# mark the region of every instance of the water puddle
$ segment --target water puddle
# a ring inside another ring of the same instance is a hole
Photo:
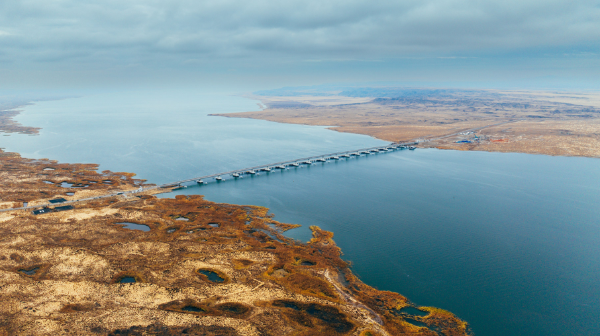
[[[55,169],[56,168],[47,167],[42,170],[47,171],[54,171]]]
[[[39,267],[35,267],[28,270],[26,269],[19,269],[18,271],[27,275],[35,275],[40,268]]]
[[[343,334],[347,333],[353,329],[354,325],[346,318],[345,314],[341,312],[336,308],[315,303],[305,303],[288,300],[273,300],[273,306],[278,307],[289,308],[298,311],[302,311],[311,316],[319,320],[328,327],[334,330],[338,333]],[[297,313],[292,314],[286,313],[288,317],[301,323],[303,318],[299,318]]]
[[[300,265],[305,266],[314,266],[315,264],[315,263],[310,261],[304,260],[300,263]]]
[[[54,182],[45,180],[41,181],[47,184],[54,184]]]
[[[67,182],[61,182],[60,186],[64,188],[85,188],[89,187],[89,184],[85,184],[85,185],[81,183],[76,184]]]
[[[103,180],[102,183],[107,184],[113,184],[113,181],[111,180]]]
[[[180,228],[170,228],[165,231],[170,234],[173,233],[179,229]]]
[[[208,279],[208,280],[212,282],[221,283],[225,281],[225,279],[221,277],[215,272],[208,270],[201,269],[197,272],[205,275]]]
[[[216,228],[220,226],[220,224],[216,223],[208,223],[209,226],[214,227]]]
[[[189,305],[184,307],[180,309],[183,311],[192,312],[196,312],[200,313],[201,312],[205,312],[205,310],[201,308]]]
[[[133,223],[129,222],[120,222],[114,224],[120,225],[124,225],[123,227],[127,229],[134,230],[140,230],[146,232],[150,231],[150,227],[146,225]]]
[[[179,217],[174,220],[183,221],[189,221],[189,219],[185,217]]]
[[[136,281],[135,277],[127,276],[125,276],[119,280],[119,283],[136,283]]]
[[[65,194],[68,196],[72,196],[76,193],[72,192],[66,192]]]
[[[412,307],[404,307],[398,311],[400,314],[404,314],[416,316],[427,316],[428,314],[428,312],[420,310],[416,308]]]

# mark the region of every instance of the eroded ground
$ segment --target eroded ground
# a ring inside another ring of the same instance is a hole
[[[286,123],[328,126],[337,131],[369,135],[384,140],[398,142],[417,140],[426,140],[420,146],[464,150],[477,150],[573,156],[600,157],[600,94],[526,91],[401,89],[381,88],[330,93],[323,96],[308,96],[298,92],[293,96],[256,96],[252,98],[260,99],[265,107],[263,111],[222,114],[218,116],[261,119]],[[482,127],[486,127],[469,134],[459,134]],[[487,126],[509,122],[493,128]]]
[[[406,298],[396,293],[379,291],[364,284],[352,274],[332,239],[333,234],[313,227],[313,239],[306,245],[286,238],[280,233],[295,226],[274,221],[265,208],[211,203],[198,196],[178,196],[174,199],[160,199],[150,195],[121,196],[76,204],[71,210],[34,215],[25,211],[3,211],[0,216],[0,335],[357,335],[467,335],[467,325],[447,311],[421,306],[418,311]],[[124,173],[96,172],[94,165],[60,164],[54,161],[24,159],[15,154],[0,153],[1,200],[6,208],[20,206],[22,202],[41,203],[56,197],[79,197],[81,193],[106,193],[110,190],[133,188],[143,183]],[[75,189],[62,187],[64,181],[79,187],[72,196],[64,194]],[[132,223],[136,229],[125,228]]]

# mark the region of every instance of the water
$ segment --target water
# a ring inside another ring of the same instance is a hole
[[[140,230],[146,232],[150,231],[150,227],[146,225],[142,224],[138,224],[129,222],[121,222],[117,223],[114,223],[118,225],[123,225],[124,228],[132,230]]]
[[[209,281],[217,283],[220,283],[225,281],[225,279],[221,277],[215,272],[208,270],[204,270],[202,269],[197,271],[200,273],[204,275],[208,278]]]
[[[119,283],[136,283],[136,281],[134,277],[127,276],[122,278],[119,281]]]
[[[27,275],[35,275],[40,268],[39,267],[35,267],[33,268],[28,270],[24,269],[19,269],[19,272],[21,272]]]
[[[178,194],[202,193],[212,201],[240,204],[255,204],[269,207],[279,221],[303,224],[302,228],[288,231],[287,235],[303,240],[310,238],[309,224],[335,232],[334,238],[344,253],[344,258],[353,262],[353,269],[363,281],[378,288],[402,293],[418,305],[436,306],[450,310],[470,323],[477,335],[592,335],[600,332],[600,321],[597,317],[600,304],[600,160],[533,155],[475,152],[443,151],[431,149],[380,154],[272,173],[258,177],[233,180],[180,190]]]
[[[417,150],[381,154],[249,177],[179,190],[178,194],[201,193],[212,201],[268,206],[279,221],[303,224],[302,228],[289,231],[290,236],[303,240],[310,238],[309,225],[316,225],[336,233],[334,238],[363,281],[378,288],[402,293],[418,305],[436,306],[450,310],[470,323],[477,335],[600,335],[600,285],[600,160],[530,155],[429,150]],[[153,183],[161,183],[251,166],[325,153],[380,145],[384,142],[364,136],[332,132],[319,127],[279,124],[254,120],[207,117],[208,113],[256,110],[255,102],[240,98],[191,92],[139,93],[103,94],[75,99],[40,103],[29,107],[17,118],[22,124],[43,127],[39,136],[15,135],[0,138],[0,146],[32,158],[45,157],[62,161],[99,163],[102,169],[134,172]]]
[[[239,97],[191,91],[129,92],[97,94],[80,98],[41,102],[25,108],[25,112],[16,118],[21,124],[42,127],[40,135],[34,136],[14,134],[0,138],[0,147],[20,153],[23,157],[36,158],[50,158],[64,162],[99,163],[101,169],[134,172],[141,178],[147,179],[153,183],[163,183],[235,169],[341,150],[380,145],[386,143],[366,136],[333,132],[321,127],[279,124],[257,120],[211,117],[206,114],[258,110],[257,102]]]
[[[193,306],[191,306],[187,305],[189,306],[185,306],[180,310],[191,312],[205,312],[205,310],[204,309]]]

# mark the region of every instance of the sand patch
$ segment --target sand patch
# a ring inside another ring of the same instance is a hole
[[[104,208],[99,210],[92,209],[88,209],[74,210],[70,212],[61,214],[61,221],[65,222],[71,219],[83,220],[98,216],[103,216],[112,215],[118,212],[118,209],[108,208]]]

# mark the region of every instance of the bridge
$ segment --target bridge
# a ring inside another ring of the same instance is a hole
[[[410,150],[415,149],[416,142],[408,142],[406,143],[392,143],[387,145],[326,154],[279,162],[213,174],[153,186],[127,191],[119,191],[103,195],[93,197],[71,200],[59,203],[63,209],[68,209],[71,207],[63,207],[66,205],[129,194],[134,194],[157,189],[171,188],[175,189],[187,187],[186,184],[191,183],[204,184],[207,179],[223,180],[227,175],[236,178],[246,175],[257,175],[261,172],[267,173],[274,170],[284,170],[290,167],[299,167],[303,165],[311,165],[317,163],[324,163],[333,160],[340,160],[365,155],[390,152],[396,150],[401,150],[406,149]],[[43,208],[59,205],[57,204],[48,203],[48,204],[33,205],[16,208],[0,209],[0,212],[19,210],[25,210]],[[39,213],[52,212],[50,208],[49,211],[40,211]]]
[[[410,143],[392,144],[382,146],[366,148],[356,150],[332,153],[273,163],[230,171],[209,175],[182,180],[142,189],[147,190],[158,188],[172,188],[181,187],[188,183],[193,182],[201,184],[207,179],[214,178],[218,180],[222,180],[224,176],[240,177],[244,175],[253,175],[278,169],[285,169],[289,167],[298,167],[302,165],[309,165],[320,162],[322,163],[333,160],[347,159],[351,157],[388,152],[399,149],[416,149],[412,145],[416,145],[415,141]]]

